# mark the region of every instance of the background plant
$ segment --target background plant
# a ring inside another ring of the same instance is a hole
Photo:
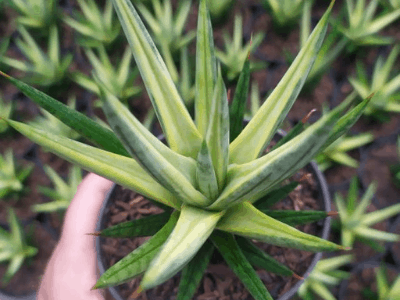
[[[386,275],[387,269],[385,264],[381,264],[381,265],[376,272],[377,289],[377,293],[373,292],[369,286],[363,290],[363,294],[366,299],[373,300],[377,299],[378,300],[387,300],[396,299],[400,297],[400,275],[396,278],[394,282],[390,285],[389,281]]]
[[[341,281],[350,277],[350,273],[340,270],[339,268],[353,261],[353,255],[342,255],[335,257],[328,258],[318,261],[318,262],[313,270],[304,282],[300,287],[298,291],[298,295],[305,300],[310,300],[315,299],[314,294],[318,295],[320,297],[325,300],[336,300],[336,299],[329,290],[328,286],[333,286],[338,285]]]
[[[373,247],[379,249],[380,247],[375,242],[375,240],[382,241],[395,242],[400,240],[400,236],[397,234],[377,230],[369,227],[370,226],[387,219],[399,213],[400,213],[400,204],[390,206],[370,213],[366,213],[366,210],[370,204],[377,187],[376,183],[371,183],[365,192],[360,201],[358,201],[358,181],[357,177],[353,177],[351,182],[346,201],[343,198],[341,194],[337,193],[335,195],[335,202],[339,213],[340,221],[342,245],[345,247],[352,247],[352,246],[356,239]]]
[[[281,32],[288,32],[298,21],[301,15],[302,11],[302,6],[307,1],[303,0],[285,0],[281,1],[275,0],[262,0],[263,4],[266,9],[271,13],[274,23],[275,29]]]
[[[250,42],[243,46],[243,32],[242,15],[236,15],[235,17],[233,33],[233,39],[230,38],[226,31],[223,35],[225,52],[220,50],[216,49],[215,54],[218,59],[222,65],[222,69],[228,81],[232,81],[237,79],[243,68],[244,63],[246,59],[250,52],[254,51],[261,43],[264,37],[264,34],[260,32],[256,33]],[[259,69],[265,68],[265,63],[259,62],[258,63],[252,62],[250,67],[252,71]]]
[[[174,58],[179,54],[180,50],[188,45],[195,37],[195,31],[184,32],[185,27],[190,11],[192,0],[186,0],[180,1],[175,15],[173,15],[172,3],[168,0],[151,0],[154,15],[143,3],[137,3],[137,7],[151,31],[154,41],[159,48],[171,76],[174,82],[177,83],[179,76],[178,71],[175,65]]]
[[[12,194],[16,195],[24,189],[23,183],[29,175],[33,169],[33,165],[29,165],[25,167],[20,167],[15,165],[13,153],[12,149],[8,149],[3,156],[0,153],[0,199],[4,199],[6,196],[10,196]]]
[[[15,275],[22,265],[25,259],[36,255],[38,251],[35,247],[28,245],[25,239],[24,235],[23,230],[17,218],[13,209],[9,207],[8,214],[8,221],[10,225],[10,232],[7,231],[0,227],[0,262],[10,261],[8,268],[4,275],[2,279],[2,286],[4,287],[11,279]]]
[[[76,12],[74,14],[74,18],[68,16],[64,16],[63,21],[79,33],[77,41],[80,45],[87,47],[96,47],[102,45],[102,44],[109,45],[115,41],[120,32],[120,25],[116,19],[112,8],[112,4],[111,0],[106,0],[103,14],[94,0],[77,0],[82,13]]]
[[[57,7],[57,2],[54,0],[10,0],[9,2],[14,9],[21,15],[16,19],[19,24],[29,27],[37,29],[47,29],[54,25],[57,19],[58,14]]]
[[[243,131],[229,144],[229,112],[226,92],[221,74],[215,63],[212,33],[205,0],[200,1],[197,41],[195,115],[196,124],[193,122],[167,70],[130,1],[115,0],[114,4],[129,42],[137,64],[168,142],[169,148],[157,140],[102,83],[101,79],[97,79],[104,103],[103,109],[115,134],[55,100],[4,74],[5,78],[84,136],[107,151],[72,141],[15,121],[8,121],[14,128],[36,142],[72,162],[106,177],[175,209],[168,221],[151,239],[112,267],[100,279],[94,288],[100,288],[122,282],[145,272],[139,289],[147,289],[158,285],[174,275],[186,265],[197,274],[204,271],[192,266],[208,259],[200,249],[204,246],[208,254],[213,243],[241,279],[254,297],[258,299],[271,299],[268,292],[250,263],[241,254],[233,234],[278,245],[313,251],[333,251],[342,247],[316,237],[306,234],[259,211],[252,204],[311,160],[319,151],[335,140],[355,122],[360,115],[368,99],[345,114],[343,108],[336,109],[291,139],[287,138],[277,150],[259,158],[298,95],[324,36],[329,16],[329,10],[322,18],[310,38],[278,85]],[[185,271],[187,275],[182,279],[185,283],[193,278],[191,271]],[[243,78],[249,77],[249,61],[246,66]],[[238,91],[242,90],[248,83],[243,79]],[[190,292],[184,295],[192,295],[195,291],[190,286]],[[205,244],[210,236],[212,243]],[[140,163],[128,156],[135,156]],[[267,183],[258,184],[267,178]],[[158,253],[154,253],[153,249],[160,249]]]
[[[395,185],[399,188],[400,188],[400,163],[399,163],[390,167],[390,170],[392,174],[392,179]],[[397,150],[398,158],[400,161],[400,137],[398,137],[397,142]]]
[[[4,133],[9,127],[7,123],[3,120],[6,119],[11,118],[12,112],[13,114],[14,107],[12,103],[9,103],[5,102],[1,94],[0,95],[0,134]]]
[[[346,0],[345,11],[344,15],[347,20],[344,22],[335,22],[337,29],[343,33],[351,42],[351,46],[347,47],[349,51],[353,51],[360,46],[368,46],[387,45],[393,43],[393,38],[382,36],[379,32],[388,25],[397,20],[400,16],[400,9],[390,12],[385,11],[378,15],[377,16],[378,0],[371,0],[367,5],[365,0]]]
[[[360,96],[361,98],[368,94],[374,94],[369,105],[364,113],[368,116],[372,117],[381,121],[387,121],[390,119],[388,113],[391,112],[400,113],[400,74],[396,75],[392,78],[392,74],[397,74],[393,69],[400,50],[400,45],[395,45],[386,60],[385,62],[383,56],[379,56],[376,61],[372,75],[371,81],[368,80],[367,71],[364,66],[359,60],[357,63],[357,78],[353,77],[349,77],[349,81]]]
[[[127,104],[127,100],[132,97],[137,96],[141,91],[140,87],[133,84],[139,72],[136,68],[131,68],[132,55],[131,50],[127,47],[119,64],[118,69],[114,67],[108,55],[104,46],[99,46],[97,49],[99,54],[98,58],[90,48],[85,50],[86,55],[89,60],[91,65],[93,68],[93,74],[100,78],[106,85],[108,90],[114,95],[120,99],[123,103]],[[72,75],[72,79],[81,86],[99,96],[101,93],[94,79],[87,76],[80,72],[74,72]],[[101,106],[101,102],[99,101],[95,102],[95,106]]]
[[[68,68],[71,63],[73,58],[72,54],[67,54],[62,58],[60,57],[59,38],[56,26],[51,27],[49,36],[47,54],[45,54],[34,39],[24,27],[20,26],[19,31],[23,39],[17,38],[15,42],[28,61],[23,61],[5,56],[0,57],[1,62],[14,68],[20,70],[29,74],[28,79],[30,83],[41,86],[48,87],[54,85],[62,85],[63,80],[66,77]]]
[[[324,171],[329,168],[335,163],[341,164],[350,167],[354,168],[358,168],[359,162],[355,159],[348,155],[346,152],[351,150],[356,149],[369,143],[374,140],[373,134],[369,133],[362,133],[352,136],[343,136],[338,139],[328,147],[315,158],[317,163],[320,170]]]
[[[64,181],[57,173],[57,172],[50,167],[45,164],[44,169],[46,175],[52,180],[55,189],[47,188],[49,187],[38,186],[39,192],[44,195],[53,200],[53,201],[45,203],[40,204],[36,204],[32,206],[32,210],[36,212],[52,212],[61,211],[61,213],[67,209],[72,199],[76,193],[78,185],[82,182],[82,176],[81,169],[75,165],[71,166],[69,173],[68,182]]]
[[[29,122],[30,125],[38,128],[45,129],[53,134],[62,136],[67,137],[71,139],[79,139],[79,133],[72,129],[68,126],[55,117],[50,113],[44,109],[41,108],[40,110],[43,116],[38,116],[33,120]],[[76,98],[69,98],[68,103],[68,107],[75,109],[76,103]]]

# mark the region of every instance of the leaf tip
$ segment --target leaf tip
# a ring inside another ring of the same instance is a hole
[[[85,235],[99,236],[102,234],[99,232],[95,232],[93,233],[86,233]]]
[[[303,124],[307,123],[312,114],[318,110],[314,108],[315,109],[313,109],[304,117],[303,118],[301,121]]]
[[[142,286],[138,285],[140,286],[129,296],[128,300],[132,299],[136,299],[143,290]]]
[[[327,213],[327,216],[334,216],[338,215],[338,212],[336,211],[331,211]]]
[[[299,274],[293,273],[293,277],[294,277],[299,280],[304,280],[304,277],[297,275]]]
[[[7,74],[1,71],[0,70],[0,75],[8,79],[12,78]]]

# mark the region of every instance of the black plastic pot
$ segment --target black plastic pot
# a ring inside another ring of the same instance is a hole
[[[318,168],[316,162],[311,162],[306,167],[307,171],[311,172],[314,176],[318,184],[318,190],[320,203],[323,210],[328,212],[331,211],[331,201],[327,183],[323,174]],[[107,195],[100,213],[100,217],[97,224],[96,231],[100,231],[105,228],[105,216],[109,206],[114,200],[114,196],[117,185],[115,184]],[[101,248],[101,237],[96,237],[96,244],[97,258],[100,274],[103,274],[106,270],[106,264],[102,249]],[[330,229],[330,217],[327,217],[323,222],[319,223],[317,231],[319,236],[327,240]],[[276,300],[288,300],[296,293],[303,281],[304,280],[300,280],[288,291]],[[322,253],[316,253],[314,256],[310,265],[302,277],[307,278],[317,263],[322,257]],[[112,296],[117,300],[124,300],[118,291],[118,287],[109,287],[108,289]],[[282,137],[286,134],[282,131],[279,131],[278,136]],[[160,140],[164,139],[161,135]]]

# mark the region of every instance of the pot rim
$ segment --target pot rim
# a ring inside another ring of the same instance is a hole
[[[327,183],[325,177],[318,167],[315,161],[312,161],[305,166],[314,176],[318,184],[319,199],[323,205],[323,209],[327,212],[331,212],[331,199]],[[316,252],[309,266],[304,274],[302,275],[304,279],[299,281],[294,285],[284,294],[276,300],[289,300],[297,291],[306,278],[307,278],[314,268],[317,263],[322,257],[322,252]],[[114,184],[106,196],[99,214],[99,218],[96,227],[96,231],[100,231],[102,230],[106,208],[111,199],[111,195],[118,185],[114,183]],[[100,237],[97,236],[95,241],[96,245],[96,252],[98,265],[100,274],[102,274],[106,271],[104,259],[100,245]],[[323,222],[321,238],[328,239],[330,229],[331,217],[326,217]],[[107,288],[115,300],[124,300],[115,286]],[[287,134],[284,131],[279,129],[277,133],[283,136]],[[162,134],[157,138],[162,139]]]

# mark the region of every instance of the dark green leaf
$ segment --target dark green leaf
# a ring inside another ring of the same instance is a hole
[[[215,248],[213,244],[208,240],[207,240],[197,253],[193,259],[183,268],[177,294],[176,300],[191,300],[199,285],[204,273],[211,258],[211,256]]]
[[[218,249],[221,254],[229,266],[233,271],[240,279],[243,283],[252,296],[257,300],[273,300],[273,299],[266,288],[256,272],[244,255],[240,249],[232,234],[216,230],[211,234],[211,239],[214,244]]]
[[[248,94],[250,78],[250,62],[248,58],[247,58],[243,66],[238,82],[235,92],[234,97],[230,106],[229,112],[230,114],[230,142],[232,142],[239,134],[242,130],[243,126],[243,122],[246,105]]]

